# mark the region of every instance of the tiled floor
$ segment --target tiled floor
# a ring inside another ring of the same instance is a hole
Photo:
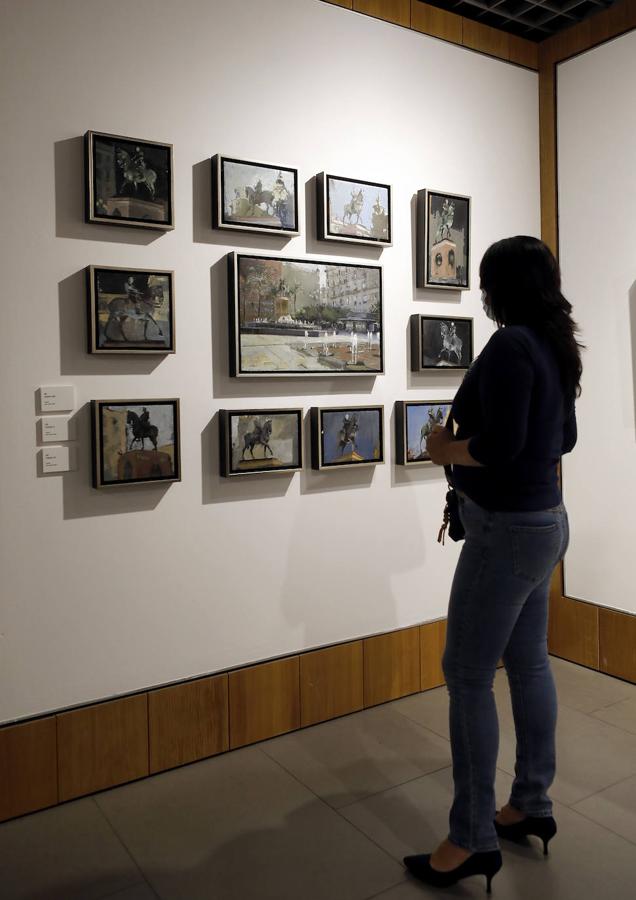
[[[446,688],[440,688],[278,738],[0,825],[0,896],[5,900],[257,900],[410,900],[443,895],[456,898],[483,897],[485,879],[471,879],[441,894],[410,880],[401,863],[403,854],[431,849],[447,832],[447,815],[452,796]],[[546,859],[537,840],[503,847],[504,867],[493,882],[493,895],[501,900],[529,900],[540,897],[562,900],[634,900],[636,887],[636,686],[552,658],[560,700],[558,735],[558,776],[552,789],[559,832]],[[514,764],[514,736],[505,672],[498,671],[495,688],[500,715],[501,744],[497,785],[498,803],[506,802]]]

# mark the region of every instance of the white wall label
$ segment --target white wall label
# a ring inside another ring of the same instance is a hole
[[[61,385],[57,386],[52,386],[40,387],[40,407],[42,412],[65,411],[73,410],[75,405],[74,386],[70,385]]]
[[[42,442],[58,442],[70,440],[72,439],[71,433],[70,420],[69,416],[49,416],[41,418],[42,436]]]
[[[70,451],[68,447],[52,447],[41,450],[42,468],[43,473],[65,472],[70,470]]]

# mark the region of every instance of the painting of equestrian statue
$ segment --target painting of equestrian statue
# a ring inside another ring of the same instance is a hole
[[[213,190],[213,227],[265,232],[283,232],[289,234],[298,234],[297,169],[258,163],[224,157],[217,155],[212,160]]]
[[[455,317],[425,316],[414,314],[411,318],[411,371],[418,371],[434,369],[467,369],[473,358],[473,319],[464,317]]]
[[[166,230],[174,227],[173,204],[173,176],[172,145],[88,131],[85,137],[86,167],[86,221],[94,223],[98,222]]]
[[[427,449],[427,439],[437,425],[445,425],[452,404],[452,400],[419,402],[409,401],[397,401],[395,410],[397,462],[401,465],[413,465],[426,464],[431,462]]]
[[[377,245],[390,245],[392,241],[391,230],[391,189],[389,185],[365,181],[348,179],[322,173],[316,178],[317,190],[318,230],[319,239],[347,241]]]
[[[88,327],[88,353],[170,353],[175,351],[174,324],[173,272],[164,270],[152,271],[133,269],[124,270],[111,267],[92,267],[88,269],[89,320]]]
[[[229,254],[230,371],[232,376],[268,375],[373,374],[383,372],[382,288],[380,267],[374,266],[234,254]]]
[[[180,480],[179,401],[175,399],[165,400],[114,401],[92,401],[93,439],[93,485],[97,488],[137,483]]]
[[[444,288],[454,290],[466,290],[470,285],[470,197],[420,189],[417,196],[417,288]]]
[[[221,475],[226,476],[287,471],[296,471],[302,467],[302,409],[221,411],[219,415],[221,446]]]
[[[383,406],[378,406],[351,408],[312,408],[311,416],[312,426],[312,466],[317,469],[345,466],[378,464],[384,461],[383,426]]]

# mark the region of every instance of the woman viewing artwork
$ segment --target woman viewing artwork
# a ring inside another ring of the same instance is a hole
[[[454,793],[448,837],[432,853],[409,856],[403,861],[414,876],[434,886],[447,886],[475,873],[486,875],[487,889],[502,864],[498,838],[519,840],[530,834],[542,838],[544,851],[557,829],[548,792],[555,774],[555,734],[557,699],[547,651],[548,594],[552,572],[564,554],[570,537],[558,479],[558,459],[576,444],[575,399],[580,392],[582,345],[577,342],[571,304],[563,297],[558,263],[546,245],[534,238],[519,236],[491,245],[480,264],[483,309],[499,327],[465,375],[451,408],[458,432],[438,424],[426,441],[432,463],[451,466],[465,538],[451,589],[443,666],[450,699],[450,732],[453,763]],[[508,802],[496,811],[494,785],[498,747],[498,720],[492,687],[497,664],[502,657],[509,681],[517,741],[516,772]]]

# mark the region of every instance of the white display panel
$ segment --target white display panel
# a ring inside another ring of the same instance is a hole
[[[565,588],[568,596],[636,613],[633,568],[634,545],[636,538],[636,447],[635,394],[636,372],[636,167],[634,163],[636,140],[636,107],[628,86],[636,85],[636,32],[632,32],[558,66],[559,235],[564,291],[574,305],[574,315],[582,330],[581,338],[587,347],[584,357],[583,393],[577,405],[580,441],[574,452],[563,460],[564,493],[573,535],[565,564]]]
[[[3,294],[12,301],[0,332],[2,383],[12,385],[3,413],[3,461],[0,561],[3,583],[0,722],[445,616],[458,545],[436,543],[446,488],[440,471],[398,472],[392,462],[393,400],[451,397],[460,381],[458,374],[410,375],[406,349],[410,313],[473,315],[477,352],[492,332],[480,304],[478,263],[489,243],[514,233],[540,234],[537,73],[317,0],[214,0],[64,1],[64,15],[48,0],[1,5],[0,56],[4,94],[3,166],[11,175],[3,194],[4,244]],[[386,375],[372,379],[231,381],[228,372],[225,254],[230,251],[375,263],[383,266],[386,304]],[[387,412],[387,465],[372,469],[226,481],[218,473],[217,409],[383,404]],[[163,235],[82,223],[82,139],[87,128],[174,144],[175,230]],[[86,355],[84,269],[88,264],[175,270],[178,352],[166,360],[93,358]],[[90,488],[89,399],[181,397],[182,483],[100,493]],[[209,158],[217,151],[248,159],[277,161],[299,169],[301,235],[292,239],[211,231]],[[414,289],[414,196],[424,186],[472,196],[472,290],[460,295]],[[384,250],[316,241],[313,176],[322,170],[393,185],[393,246]],[[58,382],[76,385],[78,469],[60,478],[37,478],[33,461],[33,389]]]

